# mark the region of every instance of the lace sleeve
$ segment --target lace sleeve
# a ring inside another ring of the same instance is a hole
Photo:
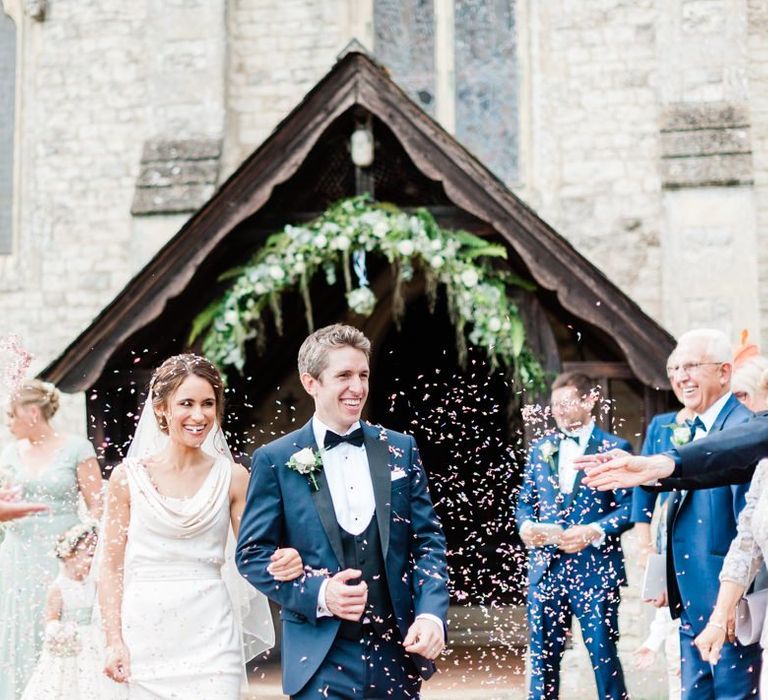
[[[768,475],[768,459],[764,459],[758,464],[749,490],[746,496],[746,503],[739,516],[736,536],[732,542],[723,564],[719,579],[723,581],[731,581],[747,588],[762,564],[764,556],[755,538],[753,527],[753,517]]]

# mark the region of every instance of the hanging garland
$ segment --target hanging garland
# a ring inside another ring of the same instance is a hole
[[[189,340],[190,344],[204,331],[203,352],[221,368],[231,366],[243,371],[247,343],[253,341],[262,352],[267,340],[266,315],[271,315],[278,334],[282,334],[281,294],[298,288],[303,298],[308,328],[315,329],[308,285],[316,273],[322,271],[329,286],[336,284],[339,269],[343,277],[349,309],[362,316],[370,315],[378,302],[366,278],[366,254],[382,254],[393,268],[395,278],[392,309],[396,322],[405,312],[402,287],[419,269],[425,274],[427,295],[433,311],[439,285],[445,289],[450,317],[455,329],[457,347],[462,364],[466,359],[466,339],[485,350],[493,369],[501,366],[528,388],[541,389],[544,383],[544,372],[525,344],[525,330],[516,305],[509,300],[507,287],[516,286],[531,290],[534,286],[509,272],[491,267],[490,258],[506,259],[506,249],[464,231],[444,231],[426,209],[409,215],[391,204],[375,203],[367,195],[338,201],[315,220],[303,226],[288,226],[268,239],[247,264],[229,271],[220,278],[234,280],[229,290],[195,318]]]

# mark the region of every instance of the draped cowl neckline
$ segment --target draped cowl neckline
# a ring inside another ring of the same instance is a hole
[[[231,468],[229,460],[225,458],[216,458],[202,485],[191,498],[185,499],[164,496],[157,491],[145,464],[138,460],[128,460],[126,472],[139,493],[143,496],[146,505],[160,522],[176,531],[183,537],[191,537],[210,528],[228,498],[231,478]]]

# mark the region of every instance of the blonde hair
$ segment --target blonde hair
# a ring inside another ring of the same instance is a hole
[[[24,406],[33,405],[38,406],[43,417],[46,422],[50,420],[58,411],[60,403],[60,395],[58,391],[52,383],[42,381],[38,379],[31,379],[23,382],[14,392],[11,398],[11,402],[12,406]]]
[[[732,377],[731,388],[734,393],[743,393],[753,398],[756,394],[764,394],[768,393],[768,358],[761,356],[756,356],[745,361],[735,369]]]
[[[370,360],[371,342],[359,329],[348,325],[340,324],[333,324],[317,330],[305,339],[300,348],[298,355],[298,370],[300,375],[307,373],[317,380],[328,364],[328,354],[330,350],[343,347],[351,347],[361,351],[365,354],[367,360]]]

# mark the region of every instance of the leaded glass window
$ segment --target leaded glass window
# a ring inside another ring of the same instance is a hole
[[[455,36],[456,137],[492,171],[506,182],[513,181],[517,173],[517,148],[518,114],[516,62],[516,38],[513,0],[460,0],[455,3]]]
[[[488,167],[506,182],[513,182],[518,174],[518,87],[516,47],[515,0],[453,0],[453,25],[448,29],[453,39],[446,44],[451,55],[435,55],[436,39],[435,0],[374,0],[375,57],[389,69],[395,81],[431,116],[452,114],[451,124],[443,122],[447,129],[454,126],[456,137]],[[454,89],[445,96],[446,104],[435,104],[438,76],[445,76]]]
[[[376,58],[390,70],[393,78],[421,108],[431,115],[435,113],[435,41],[433,0],[374,0],[374,37]]]

